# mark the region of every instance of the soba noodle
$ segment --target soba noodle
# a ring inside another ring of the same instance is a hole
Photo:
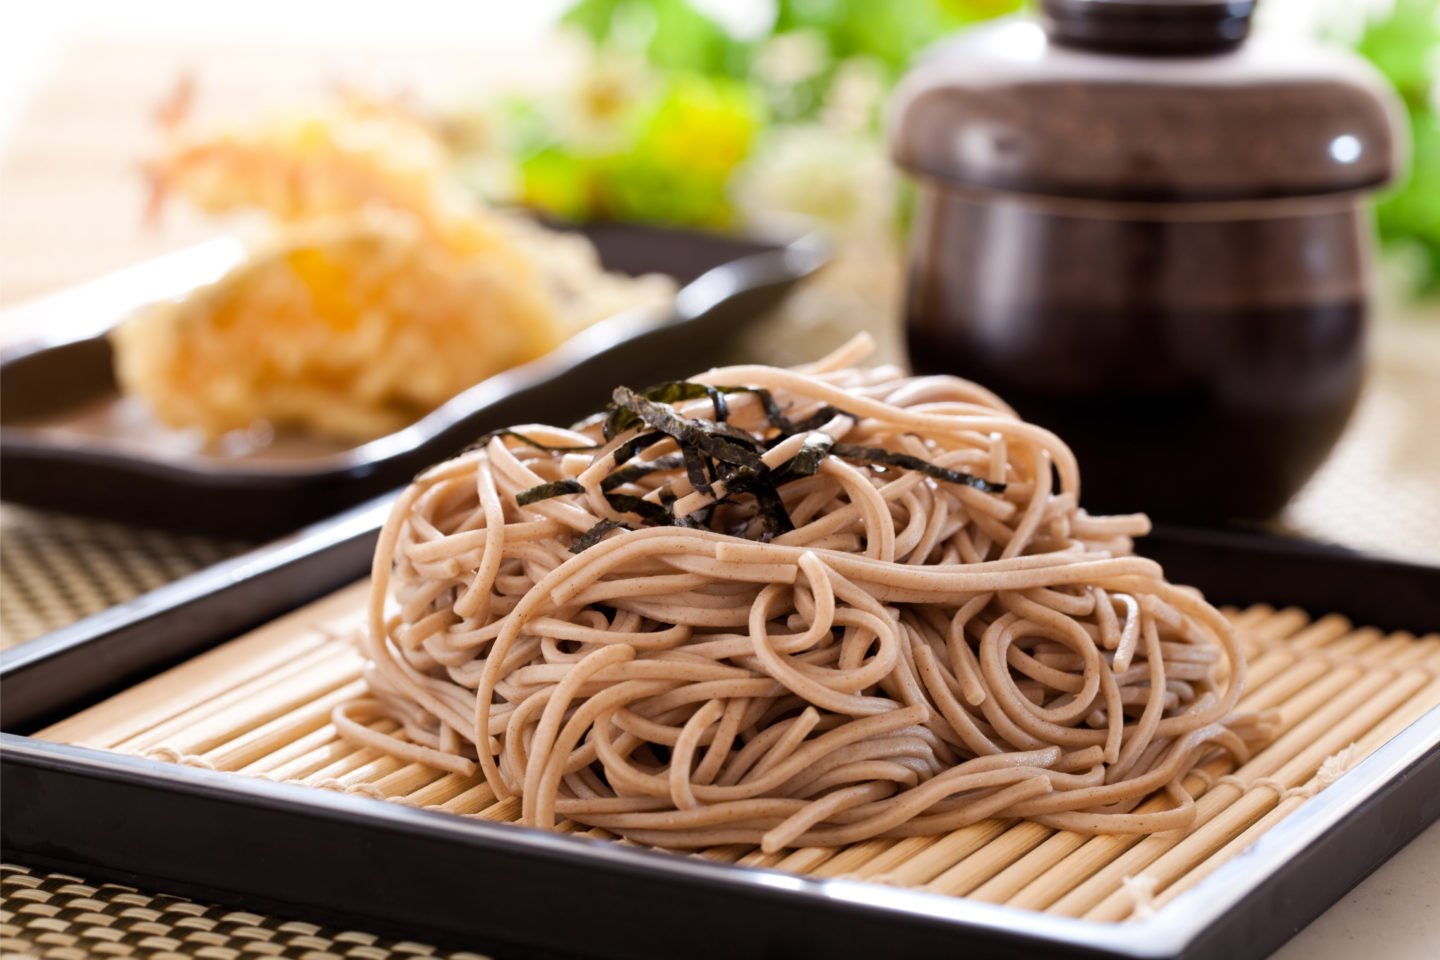
[[[852,367],[868,348],[860,341],[805,369],[737,366],[695,376],[672,403],[646,402],[644,415],[607,441],[598,418],[572,429],[523,425],[421,475],[396,502],[375,555],[366,650],[370,696],[337,709],[335,726],[352,741],[460,775],[481,772],[499,797],[519,796],[524,823],[552,828],[564,817],[658,847],[758,844],[766,850],[945,832],[987,817],[1020,817],[1083,832],[1150,832],[1188,826],[1195,809],[1180,780],[1200,761],[1224,751],[1243,759],[1264,733],[1259,719],[1235,714],[1244,667],[1229,623],[1194,590],[1167,583],[1157,563],[1132,555],[1132,538],[1149,530],[1145,516],[1090,517],[1080,506],[1076,459],[1054,434],[1021,420],[993,394],[960,379]],[[753,440],[770,487],[724,459],[727,439]],[[685,430],[708,430],[718,461],[685,449]],[[1145,813],[1135,808],[1160,791],[1172,802]],[[382,717],[399,722],[395,736],[375,729]]]

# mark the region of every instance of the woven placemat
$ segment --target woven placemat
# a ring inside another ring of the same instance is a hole
[[[272,957],[290,960],[400,960],[411,957],[431,957],[449,960],[485,960],[481,955],[462,951],[444,951],[427,944],[386,939],[363,931],[346,930],[262,915],[115,884],[93,884],[73,875],[42,872],[8,862],[0,865],[0,956],[20,956],[59,960],[82,960],[94,956],[163,960],[174,958],[203,958],[207,960],[236,960],[243,957]]]
[[[0,649],[12,646],[108,608],[248,549],[251,543],[177,535],[151,529],[33,510],[6,504],[0,511]]]

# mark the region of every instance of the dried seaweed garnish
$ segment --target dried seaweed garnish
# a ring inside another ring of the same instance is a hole
[[[769,425],[778,431],[781,439],[794,434],[818,429],[835,416],[842,415],[858,421],[856,415],[827,404],[810,416],[800,421],[791,421],[767,388],[732,385],[714,386],[687,381],[667,381],[632,393],[650,402],[671,405],[688,400],[709,399],[715,411],[715,424],[726,424],[729,416],[727,394],[752,394],[760,401]],[[604,420],[604,437],[610,440],[641,422],[640,416],[629,404],[612,404]],[[730,428],[719,431],[738,439],[738,432]]]
[[[633,514],[640,517],[652,526],[672,526],[675,520],[669,503],[658,503],[633,495],[613,493],[606,493],[605,497],[607,501],[616,512]]]
[[[795,426],[785,415],[782,409],[769,390],[764,388],[754,387],[725,385],[714,388],[725,394],[750,394],[756,397],[760,402],[770,425],[780,431],[784,436],[795,432]]]
[[[986,493],[1003,493],[1006,488],[1005,483],[995,483],[964,472],[952,470],[935,465],[915,456],[888,451],[878,448],[836,443],[830,449],[831,454],[846,461],[894,466],[915,471],[938,480],[972,487]]]
[[[631,528],[620,522],[609,519],[602,519],[579,537],[575,538],[570,547],[570,553],[579,554],[600,542],[609,532],[619,529],[629,531]]]
[[[612,462],[617,467],[624,465],[642,451],[663,441],[671,439],[668,435],[657,431],[649,433],[640,434],[615,449],[612,455]]]
[[[529,446],[547,452],[582,452],[600,449],[601,444],[579,445],[551,445],[542,443],[512,429],[500,429],[487,433],[466,448],[467,452],[487,445],[492,439],[502,436],[513,438],[519,440]]]
[[[754,437],[732,427],[723,428],[718,424],[700,419],[685,418],[661,402],[653,402],[625,387],[618,387],[612,396],[616,408],[630,411],[644,424],[673,438],[683,447],[687,445],[701,450],[715,460],[749,468],[759,473],[766,468],[760,458],[760,444]]]
[[[678,442],[687,474],[694,488],[707,495],[712,493],[711,483],[716,471],[714,465],[695,447]],[[662,441],[673,438],[667,433],[656,431],[640,434],[615,449],[612,462],[623,472],[629,468],[624,466],[641,451]],[[638,416],[625,408],[612,405],[610,413],[606,420],[605,432],[608,438],[617,424],[621,433],[641,422]],[[617,411],[626,414],[626,419],[622,420],[616,418]],[[708,396],[702,389],[696,392],[694,396]],[[651,388],[647,393],[658,392],[660,388]],[[602,483],[602,489],[614,489]],[[722,402],[720,409],[727,411]],[[672,386],[663,384],[659,387]]]
[[[715,422],[723,423],[728,419],[729,411],[722,389],[689,381],[670,381],[654,385],[636,394],[648,401],[670,405],[688,400],[701,399],[710,399],[715,413]],[[642,420],[633,408],[617,404],[610,411],[605,422],[604,435],[607,440],[612,439]]]
[[[1006,487],[961,471],[941,467],[922,458],[874,447],[838,443],[819,429],[839,415],[859,421],[858,416],[828,404],[801,420],[791,421],[768,390],[756,387],[704,385],[688,381],[669,381],[638,392],[625,387],[617,388],[602,424],[606,441],[646,426],[612,451],[613,470],[601,481],[601,491],[614,511],[638,518],[642,525],[713,529],[717,510],[743,496],[754,498],[754,511],[732,533],[768,541],[795,528],[779,489],[788,483],[816,474],[828,455],[851,462],[912,470],[939,481],[969,486],[986,493],[1002,493]],[[616,491],[655,473],[672,471],[682,466],[693,489],[712,498],[723,485],[723,495],[682,518],[674,515],[676,495],[668,484],[642,497]],[[757,435],[730,424],[727,394],[752,393],[761,403],[769,426]],[[516,499],[522,505],[584,490],[577,480],[567,479],[540,485],[521,492]],[[602,541],[611,531],[635,529],[625,522],[606,519],[574,539],[570,551],[577,554]],[[804,439],[795,455],[773,469],[764,463],[763,454],[788,439],[803,434]],[[697,399],[710,399],[716,419],[683,417],[671,405]],[[486,440],[505,434],[542,450],[560,452],[595,450],[600,446],[558,446],[542,444],[507,429],[487,435]],[[669,440],[679,449],[648,462],[632,462],[642,451]]]
[[[712,483],[717,471],[716,465],[697,449],[690,447],[682,447],[683,462],[689,480],[693,488],[706,495],[713,495]]]
[[[711,502],[690,513],[683,517],[676,517],[672,525],[691,529],[711,529],[711,519],[717,506],[717,502]]]
[[[563,479],[538,485],[516,493],[516,501],[518,505],[524,506],[558,496],[584,492],[584,487],[575,479]]]
[[[773,442],[777,442],[797,433],[808,432],[818,429],[839,414],[858,421],[857,416],[830,405],[823,406],[815,413],[800,421],[791,421],[786,415],[769,390],[763,388],[739,386],[722,386],[715,388],[726,394],[748,393],[757,397],[761,404],[769,424],[779,432],[780,436]]]
[[[725,478],[727,498],[736,494],[749,494],[755,498],[760,542],[768,542],[776,536],[793,530],[794,526],[773,479],[773,471],[767,470],[762,474],[757,474],[744,468]]]
[[[776,468],[774,472],[774,483],[778,486],[790,481],[814,475],[822,464],[825,456],[829,454],[836,443],[828,434],[815,432],[806,437],[796,455]]]
[[[601,490],[607,492],[636,481],[652,473],[673,470],[685,464],[684,458],[680,455],[667,455],[645,463],[634,463],[616,470],[601,480]]]

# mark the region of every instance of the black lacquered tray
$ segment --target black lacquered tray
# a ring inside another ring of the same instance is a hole
[[[631,274],[664,273],[683,283],[672,310],[630,312],[596,323],[537,360],[501,373],[466,391],[403,430],[355,447],[276,459],[219,456],[176,449],[103,413],[118,397],[107,330],[147,302],[174,298],[215,279],[244,255],[237,241],[218,240],[19,308],[4,325],[39,332],[38,338],[0,353],[0,491],[11,502],[208,535],[254,539],[285,533],[401,485],[426,466],[452,455],[486,431],[521,421],[568,423],[604,405],[615,383],[650,383],[714,365],[715,352],[779,301],[793,284],[819,267],[825,254],[815,237],[777,244],[612,222],[580,228],[594,242],[605,268]]]
[[[35,739],[30,732],[363,576],[386,504],[377,502],[3,655],[0,760],[5,857],[276,911],[519,957],[541,952],[604,957],[863,957],[888,956],[1241,958],[1265,956],[1440,815],[1440,713],[1424,714],[1206,878],[1149,917],[1122,923],[1090,922],[845,878],[813,878],[589,841],[373,800]],[[1440,628],[1440,570],[1389,562],[1253,534],[1161,529],[1141,546],[1168,564],[1172,577],[1198,584],[1218,603],[1295,605],[1417,631]]]

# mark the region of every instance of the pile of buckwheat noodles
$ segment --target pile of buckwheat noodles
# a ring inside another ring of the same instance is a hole
[[[1148,530],[1145,516],[1091,517],[1080,506],[1076,459],[1054,434],[1020,420],[995,395],[960,379],[852,367],[869,348],[862,339],[806,369],[734,366],[639,394],[619,389],[611,415],[568,429],[521,425],[420,476],[398,500],[378,543],[365,647],[371,696],[339,707],[334,722],[346,739],[465,776],[480,770],[499,797],[520,796],[524,823],[551,828],[563,817],[657,846],[688,848],[741,842],[776,849],[945,832],[988,817],[1022,817],[1083,832],[1151,832],[1188,826],[1195,810],[1180,781],[1194,765],[1223,751],[1241,758],[1266,734],[1258,718],[1234,715],[1244,668],[1229,623],[1195,591],[1167,583],[1157,563],[1131,555],[1131,538]],[[1133,812],[1143,799],[1162,791],[1171,799],[1153,812]],[[401,725],[395,736],[375,729],[386,717]]]

